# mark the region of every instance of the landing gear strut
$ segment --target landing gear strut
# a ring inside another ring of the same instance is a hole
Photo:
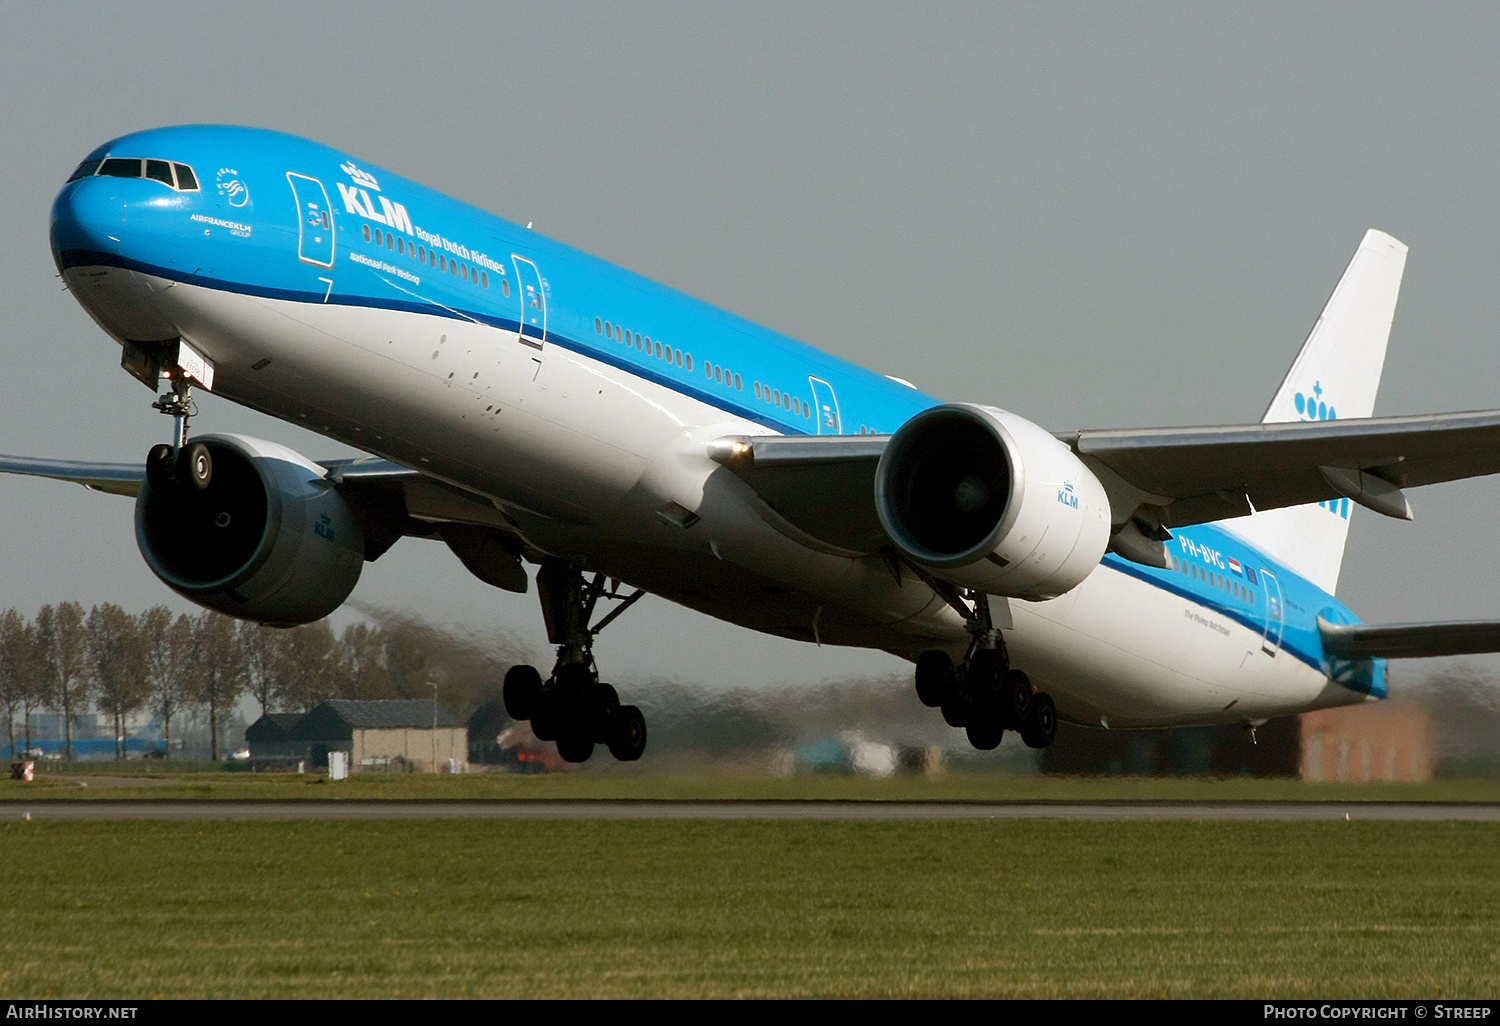
[[[592,638],[645,594],[640,588],[627,595],[621,594],[618,582],[607,582],[601,573],[587,580],[577,568],[563,560],[544,560],[537,577],[549,641],[558,646],[556,664],[546,682],[534,667],[519,664],[507,671],[502,692],[507,712],[515,720],[529,720],[538,739],[556,742],[560,757],[572,763],[589,760],[597,743],[606,745],[617,761],[639,760],[646,743],[646,723],[640,710],[634,705],[621,705],[615,687],[601,681],[592,654]],[[601,598],[620,603],[594,626],[588,624]]]
[[[187,442],[189,419],[196,411],[190,382],[179,373],[169,378],[173,391],[161,394],[152,408],[173,418],[172,443],[155,445],[147,453],[146,472],[151,488],[166,491],[180,488],[184,491],[202,491],[208,488],[213,473],[212,458],[207,445]]]
[[[1003,638],[993,624],[986,595],[969,594],[967,602],[956,591],[944,597],[965,615],[967,628],[973,639],[960,665],[955,667],[947,652],[932,650],[922,653],[916,664],[915,681],[918,697],[926,706],[939,708],[948,725],[965,730],[971,744],[982,751],[997,748],[1006,729],[1018,731],[1026,745],[1035,748],[1049,747],[1056,735],[1058,721],[1055,705],[1049,694],[1035,691],[1026,673],[1011,667]]]

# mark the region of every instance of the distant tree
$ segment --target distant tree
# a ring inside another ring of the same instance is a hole
[[[193,637],[189,662],[190,671],[187,681],[191,688],[192,700],[205,707],[209,721],[211,760],[220,760],[221,724],[225,713],[232,709],[245,688],[243,652],[237,641],[235,620],[210,610],[206,610],[193,620]]]
[[[165,755],[170,757],[172,720],[185,700],[186,685],[192,670],[190,663],[192,652],[194,628],[192,619],[185,614],[180,614],[174,619],[168,607],[157,604],[139,615],[139,627],[144,648],[150,707],[161,723]]]
[[[499,695],[505,671],[514,663],[535,662],[535,654],[514,638],[498,632],[479,632],[432,624],[412,614],[366,606],[359,609],[371,622],[365,644],[379,648],[378,688],[369,687],[362,697],[431,698],[433,683],[438,684],[441,704],[459,714]],[[345,632],[346,651],[353,639],[353,627]]]
[[[414,620],[398,620],[385,626],[382,632],[381,661],[386,675],[390,680],[392,697],[403,699],[430,697],[430,681],[434,650],[433,629],[423,622]]]
[[[145,705],[150,696],[150,687],[147,648],[137,619],[118,605],[106,603],[93,607],[85,624],[86,647],[88,662],[87,669],[99,707],[113,719],[117,761],[125,757],[125,721],[129,714]]]
[[[276,676],[281,703],[288,708],[300,708],[305,712],[348,689],[345,684],[346,666],[343,652],[327,620],[277,632]]]
[[[85,615],[82,606],[76,602],[63,602],[56,606],[46,605],[38,613],[36,619],[37,640],[43,679],[50,703],[62,716],[65,739],[65,760],[73,761],[72,728],[75,710],[87,702],[88,677],[86,673]]]
[[[16,752],[16,712],[20,707],[25,723],[25,747],[30,748],[29,718],[31,705],[38,699],[34,629],[13,607],[0,614],[0,700],[5,705],[12,757]]]
[[[376,699],[393,697],[393,688],[382,659],[383,633],[378,626],[360,620],[346,627],[341,640],[346,667],[345,682],[348,689],[338,697],[357,699]]]
[[[249,621],[242,621],[236,627],[236,640],[239,645],[246,685],[252,696],[262,707],[262,714],[268,713],[271,702],[278,699],[276,683],[281,645],[279,630]]]

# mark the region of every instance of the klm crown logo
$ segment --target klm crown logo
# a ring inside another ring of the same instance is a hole
[[[1058,503],[1075,510],[1079,507],[1078,497],[1075,492],[1075,487],[1072,481],[1065,481],[1062,487],[1057,492],[1057,499]]]
[[[341,170],[348,174],[357,185],[380,192],[377,179],[370,173],[360,168],[351,161],[340,165]]]
[[[329,515],[325,513],[320,516],[318,521],[314,526],[314,533],[318,536],[332,542],[335,538],[335,529],[332,521]]]

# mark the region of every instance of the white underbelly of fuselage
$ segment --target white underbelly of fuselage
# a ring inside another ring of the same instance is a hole
[[[538,348],[507,331],[449,316],[253,297],[140,276],[157,308],[216,365],[215,393],[491,498],[535,552],[561,556],[732,622],[801,640],[884,649],[909,657],[934,646],[959,656],[969,640],[958,615],[910,573],[898,580],[881,558],[847,558],[807,549],[767,523],[745,486],[707,457],[708,443],[724,435],[764,433],[764,428],[646,377],[554,344]],[[1013,602],[1014,630],[1006,633],[1013,663],[1054,696],[1061,716],[1074,722],[1121,727],[1252,721],[1359,699],[1286,652],[1267,652],[1260,635],[1187,599],[1101,565],[1078,589],[1048,603]]]

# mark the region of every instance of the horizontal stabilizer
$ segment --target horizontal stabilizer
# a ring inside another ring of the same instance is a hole
[[[1395,658],[1426,658],[1500,652],[1500,621],[1463,621],[1390,625],[1334,624],[1319,617],[1318,624],[1325,654],[1336,659]]]

